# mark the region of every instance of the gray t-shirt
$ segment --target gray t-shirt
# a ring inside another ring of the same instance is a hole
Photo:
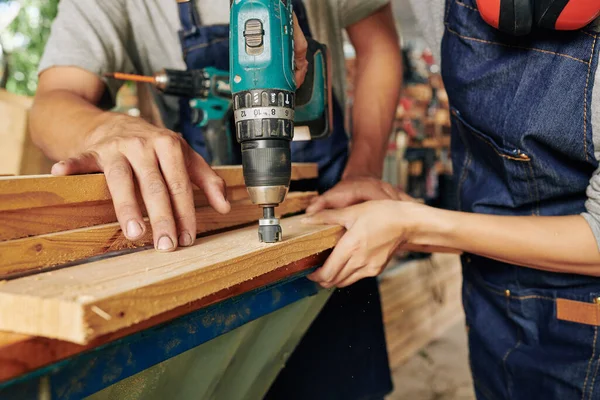
[[[425,39],[437,60],[441,61],[440,51],[442,38],[444,33],[444,29],[445,0],[409,0],[421,27]],[[586,212],[582,214],[590,226],[595,236],[600,251],[600,168],[592,175],[587,191]],[[594,87],[592,95],[592,133],[596,159],[600,161],[600,71],[596,71]],[[600,19],[593,24],[596,31],[600,32]]]
[[[60,0],[58,16],[55,21],[39,67],[40,72],[55,66],[74,66],[83,68],[101,77],[104,73],[123,72],[150,75],[164,68],[185,69],[178,33],[180,25],[176,0]],[[343,29],[367,17],[387,4],[391,0],[304,0],[314,38],[330,47],[333,65],[333,84],[336,96],[344,105],[345,101],[345,65],[343,49]],[[197,0],[196,4],[203,25],[229,24],[229,0]],[[174,127],[178,117],[178,102],[175,98],[156,94],[156,100],[165,124],[169,128]],[[105,80],[113,99],[122,83],[114,80]]]

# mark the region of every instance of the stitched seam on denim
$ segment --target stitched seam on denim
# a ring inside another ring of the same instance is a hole
[[[592,399],[593,397],[595,382],[598,373],[598,369],[600,362],[600,356],[596,361],[596,368],[594,373],[592,382],[590,390],[590,394],[589,398]]]
[[[597,36],[598,35],[582,30],[580,32],[589,36],[593,38],[596,38]]]
[[[596,348],[596,343],[598,330],[598,326],[594,327],[594,337],[593,342],[592,355],[589,360],[585,379],[584,382],[582,390],[582,400],[586,399],[585,398],[585,390],[587,386],[587,382],[589,377],[590,370],[592,362],[595,356]]]
[[[506,378],[506,389],[509,396],[510,399],[511,397],[511,391],[509,385],[509,375],[508,371],[506,367],[506,361],[510,354],[516,350],[522,344],[522,340],[520,339],[519,339],[513,348],[509,349],[504,356],[502,360],[503,364],[503,368],[505,372]],[[517,332],[519,332],[518,329],[517,327]]]
[[[476,11],[480,11],[476,8],[466,4],[459,0],[456,0],[456,3],[459,5],[471,10]]]
[[[450,9],[454,0],[446,0],[446,10],[444,18],[444,22],[447,23],[448,21]]]
[[[482,39],[462,35],[456,31],[455,31],[446,24],[446,29],[451,33],[461,38],[478,42],[483,43],[501,46],[503,47],[514,48],[524,50],[530,50],[546,54],[550,54],[567,58],[587,65],[590,64],[586,61],[566,54],[554,52],[537,48],[533,48],[529,47],[508,45],[503,43],[498,42],[494,42]]]
[[[196,45],[190,47],[185,50],[186,54],[193,50],[195,50],[207,47],[215,44],[221,42],[229,40],[228,38],[219,38],[221,39],[217,39],[210,41],[212,42],[204,43]]]
[[[585,160],[588,161],[589,157],[587,151],[587,126],[588,126],[587,122],[588,100],[588,95],[589,79],[591,75],[592,67],[592,63],[594,55],[595,46],[597,41],[597,35],[593,41],[590,59],[588,65],[588,71],[584,93],[584,148]]]
[[[531,163],[526,164],[528,165],[531,175],[531,179],[533,182],[534,187],[536,196],[535,199],[536,215],[540,216],[540,197],[537,182],[534,175],[533,169],[531,165]],[[528,182],[529,184],[529,179]]]
[[[498,151],[490,141],[484,138],[474,134],[472,136],[487,143],[494,151],[498,156],[515,161],[522,162],[529,162],[532,160],[528,157],[527,159],[519,158],[503,154]]]
[[[551,301],[555,301],[555,299],[551,297],[545,296],[536,295],[518,296],[512,296],[511,294],[510,298],[518,300],[523,300],[538,299]],[[500,296],[506,297],[506,292],[502,292],[495,289],[488,287],[484,282],[484,288],[489,291]]]

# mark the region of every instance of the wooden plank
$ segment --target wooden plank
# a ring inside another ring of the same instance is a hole
[[[75,205],[64,205],[5,211],[0,211],[0,241],[10,240],[88,227],[112,223],[117,221],[112,200],[79,203]],[[232,202],[249,198],[246,187],[241,186],[227,188],[227,199]],[[208,201],[202,192],[198,189],[194,194],[196,207],[208,206]],[[142,204],[142,212],[144,216],[148,215]]]
[[[56,177],[48,175],[6,178],[0,178],[0,211],[14,210],[74,204],[85,202],[111,200],[110,194],[103,174],[91,174],[74,176]],[[214,167],[215,172],[231,187],[244,185],[242,166],[227,166],[225,167]],[[292,180],[312,179],[318,177],[317,164],[302,164],[292,164]]]
[[[327,251],[303,259],[234,286],[222,290],[214,294],[186,304],[141,322],[95,339],[86,345],[82,345],[59,340],[6,332],[0,332],[0,382],[16,378],[37,369],[101,346],[116,340],[201,309],[225,300],[269,285],[324,263],[331,251]]]
[[[153,244],[152,229],[147,221],[147,232],[142,238],[133,242],[126,239],[118,223],[102,225],[21,239],[0,242],[0,279],[7,279],[14,275],[34,271],[40,271],[47,268],[121,250],[147,246]],[[196,209],[197,227],[198,233],[205,233],[255,222],[262,217],[262,209],[247,200],[233,202],[231,211],[226,215],[219,214],[210,207],[201,207]],[[307,208],[310,202],[317,194],[297,192],[289,194],[284,202],[275,210],[280,216],[299,212]]]
[[[269,272],[283,266],[334,247],[344,231],[340,226],[318,226],[301,224],[302,215],[282,220],[281,224],[286,240],[275,244],[258,243],[255,226],[199,239],[196,245],[173,253],[161,253],[151,250],[40,274],[7,282],[0,286],[0,329],[34,335],[56,338],[84,344],[97,337],[121,329]]]

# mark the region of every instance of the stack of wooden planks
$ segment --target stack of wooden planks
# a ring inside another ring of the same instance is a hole
[[[122,330],[227,290],[243,283],[327,251],[333,247],[343,232],[341,227],[318,227],[301,225],[299,216],[281,220],[286,241],[272,245],[259,243],[255,223],[261,215],[261,209],[250,202],[244,187],[241,167],[222,167],[215,170],[227,182],[232,211],[224,217],[211,209],[200,190],[195,191],[198,233],[213,232],[248,224],[254,226],[200,238],[194,246],[164,255],[151,249],[78,265],[65,265],[121,250],[152,245],[151,233],[134,243],[125,240],[116,219],[103,175],[59,177],[0,178],[0,279],[11,279],[0,286],[0,329],[87,344],[93,339]],[[291,193],[277,211],[281,215],[293,214],[304,210],[316,193]],[[299,164],[293,166],[292,180],[311,179],[318,175],[315,164]]]
[[[150,245],[153,241],[150,228],[144,237],[134,242],[127,241],[117,222],[108,188],[102,174],[80,176],[60,177],[44,176],[0,178],[0,278],[11,277],[32,271],[36,271],[120,250]],[[198,233],[210,232],[254,222],[261,216],[261,210],[250,202],[244,184],[241,166],[214,168],[228,185],[228,198],[232,203],[232,211],[227,216],[220,215],[210,207],[204,194],[197,188],[194,192]],[[282,215],[295,213],[304,210],[315,193],[292,193],[277,211]],[[297,180],[316,178],[317,174],[316,164],[296,164],[293,169],[292,179]]]
[[[431,259],[413,261],[392,269],[382,276],[380,286],[388,351],[392,369],[396,368],[430,342],[438,338],[463,317],[461,298],[462,275],[459,256],[450,254],[434,254]]]

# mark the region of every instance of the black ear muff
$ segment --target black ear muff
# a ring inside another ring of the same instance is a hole
[[[528,35],[531,31],[533,26],[534,14],[533,0],[501,0],[500,4],[499,29],[506,33],[517,36]]]
[[[534,21],[537,26],[548,29],[555,29],[558,20],[568,4],[572,0],[536,0],[534,11]]]

